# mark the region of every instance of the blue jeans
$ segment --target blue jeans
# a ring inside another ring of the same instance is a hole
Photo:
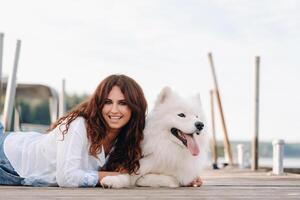
[[[3,133],[3,126],[0,122],[0,185],[22,185],[23,178],[20,177],[15,171],[11,165],[4,152],[4,141],[8,134],[10,133]]]

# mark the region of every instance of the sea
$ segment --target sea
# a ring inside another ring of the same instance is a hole
[[[299,168],[300,170],[300,158],[284,158],[283,161],[283,166],[286,168]],[[273,163],[273,159],[271,158],[259,158],[259,166],[264,167],[272,167]]]
[[[286,168],[296,168],[300,169],[300,144],[299,142],[297,143],[286,143],[284,146],[284,153],[283,166]],[[260,142],[259,145],[259,158],[258,162],[259,167],[272,167],[273,163],[273,149],[272,142]],[[246,141],[232,141],[231,143],[232,147],[232,151],[234,162],[237,163],[237,146],[241,143],[244,147],[244,158],[245,166],[250,166],[251,164],[251,143]],[[224,163],[224,155],[220,155],[218,163]],[[221,142],[219,142],[219,154],[224,149]]]
[[[300,157],[285,157],[283,160],[283,164],[284,168],[296,168],[300,169]],[[260,167],[268,167],[272,168],[273,164],[273,159],[269,157],[260,157],[258,161],[259,168]],[[225,162],[225,161],[224,157],[219,157],[218,160],[218,164],[220,165]],[[251,160],[247,159],[245,162],[245,166],[250,166],[251,164]],[[237,162],[237,159],[233,160],[236,162]]]

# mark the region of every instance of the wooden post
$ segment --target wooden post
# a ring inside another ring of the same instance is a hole
[[[227,131],[224,114],[223,111],[221,100],[219,92],[219,88],[215,71],[212,55],[213,54],[209,53],[208,56],[212,72],[214,81],[215,88],[215,92],[217,99],[217,101],[221,117],[222,127],[223,127],[224,139],[224,143],[225,153],[228,157],[228,159],[229,165],[233,165],[233,161],[231,148],[230,143],[228,137]]]
[[[218,161],[217,144],[215,132],[215,124],[214,107],[214,90],[210,90],[210,94],[211,108],[211,124],[212,136],[211,145],[212,151],[213,165],[213,169],[218,169],[218,165],[217,167]]]
[[[2,33],[0,33],[0,97],[1,99],[2,89],[2,75],[3,59],[3,52],[4,38],[4,34]]]
[[[62,87],[59,99],[59,117],[61,117],[65,114],[66,110],[66,101],[65,86],[66,82],[64,78],[62,81]]]
[[[59,103],[60,105],[59,98],[59,94],[51,87],[50,86],[51,96],[49,99],[49,110],[50,114],[51,124],[55,122],[58,118],[60,113],[59,108]]]
[[[6,131],[10,130],[11,126],[12,115],[14,102],[15,101],[16,85],[16,77],[18,65],[19,58],[21,45],[21,41],[19,40],[17,40],[15,55],[14,64],[12,71],[9,77],[6,92],[5,101],[4,105],[3,118],[4,130]]]
[[[254,113],[255,111],[254,118],[254,135],[252,143],[252,156],[251,169],[253,170],[257,170],[258,168],[258,163],[259,147],[259,143],[258,139],[259,133],[259,78],[260,58],[258,55],[255,59],[255,108]]]

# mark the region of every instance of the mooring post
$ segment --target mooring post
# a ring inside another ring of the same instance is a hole
[[[259,135],[259,94],[260,72],[260,58],[258,55],[255,59],[255,101],[254,120],[254,135],[252,143],[252,156],[251,169],[254,171],[258,169],[259,143],[259,139],[258,141]]]
[[[58,119],[59,115],[59,95],[56,91],[56,90],[51,87],[50,86],[51,96],[49,99],[49,108],[50,114],[51,124],[55,122]]]
[[[212,154],[213,164],[212,162],[213,169],[218,169],[218,158],[217,147],[217,143],[215,131],[215,127],[214,104],[214,90],[210,90],[210,94],[211,108],[211,129],[212,133],[211,144]]]
[[[4,34],[2,33],[0,33],[0,97],[1,99],[2,89],[2,75],[3,59],[3,52],[4,38]]]
[[[284,171],[283,161],[284,157],[284,140],[275,140],[272,142],[273,146],[273,174],[276,175],[282,175]]]
[[[228,137],[224,114],[222,106],[218,83],[215,70],[214,64],[212,56],[212,53],[209,53],[208,56],[212,72],[215,88],[215,92],[219,109],[221,117],[222,126],[224,135],[224,143],[225,155],[225,159],[227,156],[229,164],[229,165],[233,165],[233,160],[231,148],[230,143]]]
[[[11,126],[12,117],[14,101],[15,101],[16,85],[16,77],[19,59],[20,52],[21,46],[21,40],[17,40],[15,55],[14,61],[14,65],[11,73],[9,77],[6,92],[5,101],[4,105],[3,118],[4,130],[6,131],[10,130]]]
[[[59,117],[61,117],[65,114],[66,110],[66,97],[65,88],[66,82],[64,78],[62,81],[62,85],[61,92],[59,98]]]
[[[245,154],[244,150],[244,146],[243,144],[239,144],[237,145],[238,165],[240,169],[241,167],[241,169],[245,168],[245,157],[244,159]]]

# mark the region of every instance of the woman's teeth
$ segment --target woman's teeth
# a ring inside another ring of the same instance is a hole
[[[122,117],[120,116],[109,116],[111,120],[112,119],[120,119]]]

